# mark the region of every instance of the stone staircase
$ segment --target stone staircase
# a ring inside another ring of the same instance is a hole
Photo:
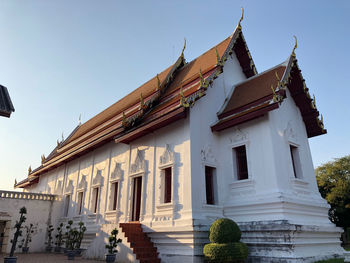
[[[133,250],[133,251],[140,263],[159,263],[162,261],[158,257],[157,249],[154,245],[150,240],[146,233],[144,233],[141,225],[139,222],[130,222],[128,223],[120,223],[119,225],[122,230],[125,234],[125,236],[130,244],[130,246]]]

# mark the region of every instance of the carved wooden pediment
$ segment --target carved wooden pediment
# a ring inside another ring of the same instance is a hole
[[[166,143],[164,152],[160,157],[160,165],[163,165],[170,164],[174,163],[175,157],[174,158],[174,153],[171,149],[170,145]]]
[[[130,173],[132,174],[145,172],[145,166],[144,151],[142,151],[138,149],[137,152],[136,156],[135,161],[132,165],[131,163]]]

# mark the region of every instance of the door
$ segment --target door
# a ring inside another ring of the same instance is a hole
[[[131,221],[139,221],[140,215],[141,205],[141,201],[142,183],[142,177],[141,176],[133,178],[133,187],[132,206],[132,214]]]

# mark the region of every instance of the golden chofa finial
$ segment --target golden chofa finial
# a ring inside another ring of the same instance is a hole
[[[28,171],[28,175],[32,173],[32,169],[31,166],[29,166]]]
[[[78,123],[79,127],[81,124],[81,114],[79,116]]]
[[[295,57],[296,57],[295,52],[295,51],[297,47],[297,39],[295,35],[293,36],[295,40],[295,44],[292,51],[292,56]]]
[[[278,102],[278,97],[275,91],[275,89],[274,89],[272,84],[271,83],[271,88],[273,95],[273,102]]]
[[[184,38],[184,45],[181,53],[181,57],[184,58],[184,52],[186,48],[186,38]]]
[[[42,154],[41,157],[41,163],[43,164],[45,162],[46,158],[44,154]]]
[[[238,23],[237,27],[238,29],[242,29],[241,22],[243,21],[244,15],[244,11],[243,7],[241,7],[241,11],[242,11],[241,17]]]
[[[14,186],[18,185],[17,184],[17,180],[15,178]]]
[[[60,144],[59,140],[57,138],[57,143],[56,141],[57,145],[57,148],[59,148]]]

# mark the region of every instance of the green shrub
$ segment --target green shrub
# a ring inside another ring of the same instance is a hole
[[[223,244],[224,243],[230,243],[237,242],[240,240],[241,236],[241,232],[238,226],[233,220],[226,218],[222,218],[217,220],[211,225],[209,232],[209,238],[210,242],[215,243]]]
[[[247,257],[248,257],[248,248],[246,244],[240,242],[236,242],[234,243],[230,243],[222,244],[214,243],[206,244],[204,247],[203,252],[207,261],[213,262],[232,263],[237,263],[244,262]]]

